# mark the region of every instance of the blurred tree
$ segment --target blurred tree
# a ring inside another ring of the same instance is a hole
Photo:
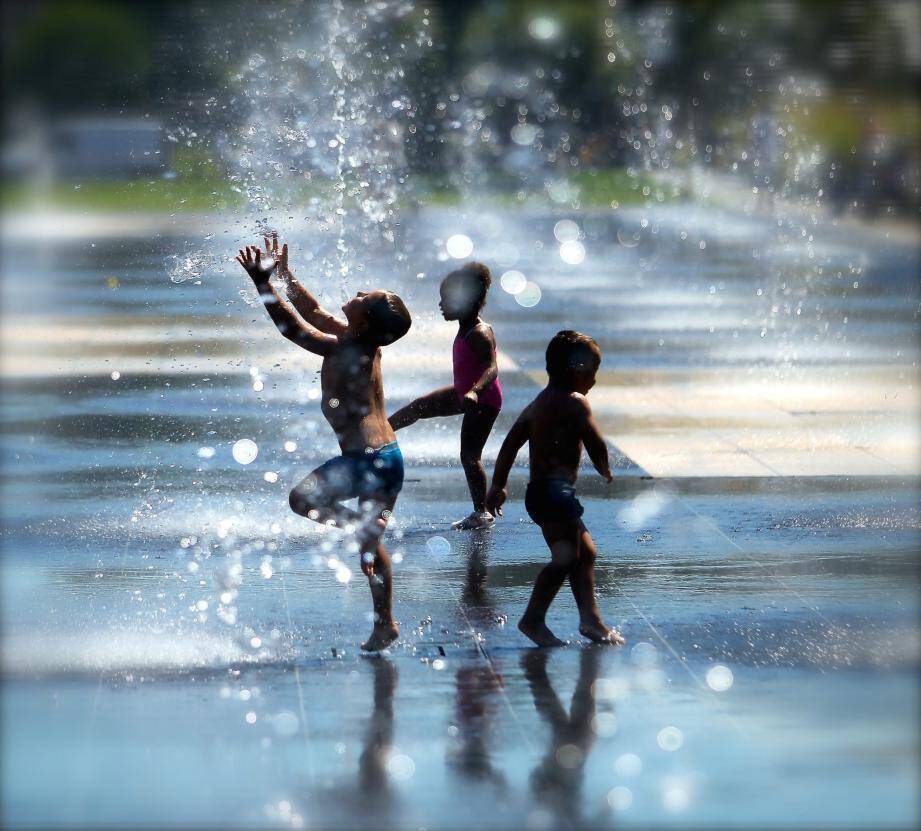
[[[130,6],[91,0],[77,0],[34,7],[36,12],[27,18],[11,43],[4,78],[7,96],[14,99],[33,98],[47,111],[57,114],[109,106],[118,107],[138,99],[151,65],[151,52],[149,40]]]

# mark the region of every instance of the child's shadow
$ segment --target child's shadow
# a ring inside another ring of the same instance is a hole
[[[332,781],[318,781],[312,787],[308,804],[314,814],[317,827],[364,827],[389,828],[398,826],[399,805],[388,768],[394,735],[394,697],[399,678],[397,667],[385,657],[376,656],[362,661],[363,666],[370,666],[372,674],[373,701],[360,708],[366,719],[356,771]]]
[[[487,588],[489,556],[493,545],[493,538],[491,533],[475,533],[467,536],[461,545],[461,552],[466,560],[466,571],[461,598],[461,602],[471,619],[482,625],[493,626],[500,617],[493,605]]]
[[[393,742],[394,726],[394,715],[393,700],[399,677],[397,667],[386,658],[378,657],[368,661],[373,666],[373,706],[365,733],[363,748],[359,761],[358,785],[360,791],[378,807],[390,801],[390,786],[387,764]]]
[[[502,772],[494,768],[490,757],[491,729],[499,704],[499,697],[504,683],[491,667],[482,665],[460,667],[456,674],[455,716],[458,724],[457,746],[450,751],[449,765],[463,777],[472,781],[492,783],[500,791],[505,789],[506,781]]]
[[[521,664],[538,713],[551,729],[550,745],[543,759],[531,772],[530,783],[535,799],[553,812],[564,826],[578,825],[580,794],[585,763],[594,743],[593,719],[596,711],[593,688],[599,673],[602,647],[586,647],[580,651],[579,677],[571,701],[569,712],[565,710],[551,683],[546,670],[551,651],[542,649],[529,650],[522,655]]]

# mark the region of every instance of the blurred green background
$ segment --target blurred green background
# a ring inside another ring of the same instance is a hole
[[[452,99],[467,102],[483,130],[489,195],[497,199],[537,196],[546,182],[507,163],[515,125],[530,117],[540,96],[552,96],[553,117],[567,129],[542,148],[554,171],[575,183],[582,205],[613,205],[688,196],[680,173],[696,166],[754,179],[766,171],[771,194],[822,199],[836,211],[918,215],[920,109],[916,92],[921,72],[921,16],[914,2],[660,2],[443,0],[404,8],[388,22],[391,42],[405,41],[410,29],[425,32],[403,78],[416,127],[401,136],[407,176],[401,199],[420,202],[457,200],[465,187],[448,154]],[[240,70],[254,46],[294,41],[321,4],[152,1],[67,0],[3,3],[3,206],[6,211],[52,207],[77,211],[203,211],[238,206],[248,199],[219,148],[221,135],[233,127],[244,82]],[[319,169],[287,191],[306,199],[329,192],[336,178]],[[501,81],[519,76],[531,81],[523,86]]]

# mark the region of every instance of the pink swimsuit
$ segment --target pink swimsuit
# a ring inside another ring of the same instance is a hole
[[[453,344],[453,361],[454,387],[459,399],[469,392],[485,371],[485,367],[465,339],[470,333],[463,336],[457,335]],[[479,394],[478,399],[480,403],[501,410],[503,400],[501,387],[497,377],[490,385]]]

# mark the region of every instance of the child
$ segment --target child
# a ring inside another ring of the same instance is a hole
[[[418,398],[389,417],[394,432],[414,423],[419,419],[464,414],[461,429],[461,458],[473,504],[473,512],[466,518],[453,523],[452,527],[459,530],[482,528],[491,524],[495,519],[485,508],[487,477],[481,461],[482,450],[502,406],[502,391],[498,379],[495,338],[491,327],[479,317],[491,283],[490,271],[484,264],[472,262],[446,276],[440,286],[441,299],[439,305],[445,320],[458,320],[458,331],[453,347],[454,383]]]
[[[517,452],[525,442],[529,442],[530,460],[530,482],[527,488],[525,505],[529,515],[540,527],[551,554],[551,563],[543,568],[537,578],[530,601],[517,628],[540,646],[564,646],[545,624],[545,614],[567,575],[580,613],[580,634],[595,642],[617,644],[625,642],[619,633],[603,622],[595,597],[594,574],[595,546],[581,519],[583,508],[575,496],[575,486],[583,443],[596,469],[609,483],[612,479],[607,449],[585,396],[595,383],[595,376],[601,361],[601,350],[592,338],[574,331],[561,331],[550,341],[545,355],[549,383],[520,415],[502,444],[495,466],[492,485],[486,500],[487,510],[502,515],[502,505],[507,498],[506,483]]]
[[[392,580],[390,559],[380,539],[403,483],[403,459],[394,434],[386,418],[380,362],[382,346],[400,339],[410,328],[411,318],[401,298],[387,291],[360,292],[342,307],[346,323],[324,310],[288,269],[287,244],[279,254],[277,236],[273,236],[271,245],[266,237],[265,251],[247,246],[236,258],[254,282],[267,311],[282,335],[306,350],[323,356],[321,375],[322,411],[336,435],[343,454],[318,467],[290,492],[290,506],[298,514],[357,533],[361,569],[369,579],[375,620],[371,637],[360,647],[371,652],[383,649],[400,635],[392,615]],[[286,280],[286,294],[294,309],[269,281],[275,270]],[[354,497],[360,498],[360,512],[347,508],[342,502]]]

